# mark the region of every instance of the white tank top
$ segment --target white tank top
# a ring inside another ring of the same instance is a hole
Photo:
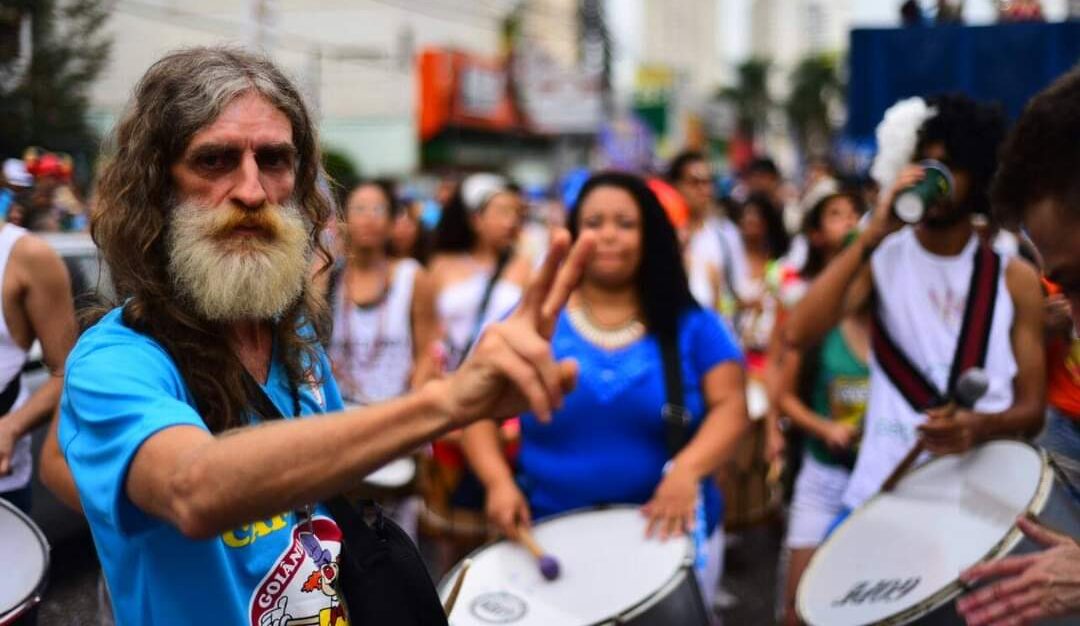
[[[414,259],[406,258],[397,262],[387,292],[380,302],[370,306],[360,306],[350,301],[343,285],[344,272],[335,291],[334,304],[334,324],[329,354],[334,364],[343,396],[348,402],[365,405],[380,402],[403,395],[409,389],[409,380],[414,367],[411,316],[415,277],[420,266]]]
[[[27,351],[15,343],[11,335],[2,306],[0,306],[0,389],[6,387],[9,382],[20,375],[27,358]],[[31,436],[29,432],[17,441],[13,452],[11,474],[0,478],[0,493],[22,488],[28,484],[32,473]],[[8,261],[14,245],[27,231],[20,227],[5,223],[0,229],[0,277],[5,276]],[[29,391],[23,385],[12,410],[20,407],[29,396]]]
[[[907,227],[886,239],[872,257],[871,263],[874,285],[877,293],[879,318],[893,340],[927,379],[941,391],[946,390],[956,344],[962,324],[978,239],[974,235],[958,256],[942,257],[928,252],[919,244],[913,228]],[[855,467],[843,500],[846,506],[855,508],[877,492],[884,481],[917,440],[916,427],[925,421],[925,415],[916,412],[893,385],[871,353],[870,366],[870,393],[863,435]],[[1011,258],[1003,255],[985,367],[990,381],[989,389],[975,407],[979,412],[999,412],[1013,404],[1013,381],[1018,370],[1010,342],[1014,316],[1014,304],[1005,282],[1005,270]]]
[[[436,305],[438,316],[443,328],[447,344],[446,369],[451,372],[460,364],[476,327],[477,317],[484,291],[491,276],[491,271],[478,271],[465,280],[453,283],[442,289],[438,295]],[[522,295],[522,289],[516,284],[500,278],[496,283],[481,321],[482,327],[503,318],[516,306]]]

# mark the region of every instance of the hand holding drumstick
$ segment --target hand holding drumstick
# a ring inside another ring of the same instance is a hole
[[[944,406],[927,411],[928,422],[919,427],[921,437],[882,485],[881,492],[890,492],[924,450],[937,454],[961,452],[971,448],[978,442],[976,427],[979,417],[969,409],[988,391],[989,381],[985,371],[979,368],[972,368],[965,371],[957,381],[953,399]]]

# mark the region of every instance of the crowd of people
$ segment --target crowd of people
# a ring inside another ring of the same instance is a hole
[[[270,62],[235,50],[212,48],[174,52],[148,70],[118,126],[89,225],[121,300],[101,308],[77,343],[72,309],[52,305],[67,279],[41,280],[51,254],[12,220],[0,232],[0,257],[35,265],[33,286],[4,285],[3,333],[16,363],[35,337],[42,340],[53,381],[28,400],[16,389],[0,431],[0,496],[24,507],[29,465],[25,434],[60,407],[41,461],[42,480],[89,520],[118,624],[189,624],[213,614],[219,623],[285,624],[303,617],[334,625],[350,623],[430,623],[434,592],[398,570],[357,568],[345,555],[368,525],[335,497],[393,458],[415,458],[418,487],[384,498],[385,508],[413,541],[432,546],[430,567],[440,574],[489,537],[518,537],[538,520],[586,507],[625,502],[641,506],[649,537],[692,537],[698,585],[711,607],[723,573],[725,496],[718,484],[755,422],[766,431],[762,455],[795,473],[786,520],[786,576],[777,620],[796,625],[795,592],[812,555],[834,528],[875,493],[916,442],[931,456],[963,453],[999,437],[1034,440],[1054,454],[1073,481],[1080,458],[1080,377],[1073,324],[1077,275],[1075,186],[1066,172],[1078,162],[1075,146],[1060,145],[1031,168],[1046,136],[1068,141],[1080,128],[1080,73],[1069,74],[1031,106],[997,159],[1008,129],[998,108],[959,95],[925,100],[900,167],[877,169],[873,181],[841,177],[824,158],[808,162],[800,185],[787,181],[771,158],[758,157],[723,188],[707,155],[687,149],[659,173],[600,171],[537,200],[498,172],[470,172],[448,179],[434,230],[389,180],[369,180],[328,195],[320,175],[314,127],[295,88]],[[967,572],[966,577],[1013,576],[959,603],[970,624],[995,623],[1005,610],[1029,620],[1079,612],[1076,543],[1026,521],[1020,527],[1051,550]],[[912,225],[896,218],[893,200],[927,177],[928,160],[949,171],[952,190]],[[986,372],[989,390],[968,408],[947,404],[963,371],[973,366]],[[748,410],[746,389],[754,384],[766,392],[765,408]],[[4,168],[8,186],[27,182],[14,162]],[[1007,206],[1013,222],[998,220],[995,205]]]

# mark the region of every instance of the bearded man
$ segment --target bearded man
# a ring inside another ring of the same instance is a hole
[[[73,475],[111,593],[118,624],[226,624],[345,623],[334,585],[342,532],[322,502],[355,486],[376,467],[428,440],[482,418],[500,418],[528,409],[547,416],[576,378],[574,364],[554,362],[548,341],[557,313],[576,282],[593,243],[586,239],[568,253],[569,238],[562,234],[515,314],[485,331],[471,355],[452,377],[429,383],[417,393],[379,406],[345,411],[319,340],[325,304],[306,278],[316,256],[326,256],[318,238],[332,214],[316,186],[320,163],[316,131],[297,89],[269,61],[231,48],[198,48],[171,53],[148,69],[116,129],[113,150],[100,180],[92,233],[110,270],[121,304],[107,312],[81,337],[68,361],[59,425],[59,444]]]

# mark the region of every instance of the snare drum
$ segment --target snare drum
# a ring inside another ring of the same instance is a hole
[[[40,602],[46,582],[49,563],[49,545],[43,533],[27,516],[7,501],[0,499],[0,554],[4,555],[4,574],[0,576],[0,626],[11,624]]]
[[[908,473],[890,493],[879,494],[858,509],[819,547],[805,572],[797,593],[797,610],[806,624],[819,626],[924,624],[963,625],[964,621],[956,612],[955,599],[965,592],[957,574],[976,563],[1039,550],[1014,525],[1018,514],[1033,513],[1049,526],[1074,537],[1080,536],[1080,509],[1041,451],[1023,442],[994,441],[963,454],[937,458]]]
[[[637,506],[617,506],[568,512],[545,520],[534,527],[535,541],[560,562],[560,577],[548,582],[541,576],[536,561],[522,545],[505,540],[484,547],[471,554],[472,562],[449,620],[453,626],[486,626],[492,624],[510,624],[520,626],[574,626],[628,624],[636,626],[705,626],[709,622],[693,569],[693,545],[686,536],[662,541],[645,539],[646,520]],[[446,600],[461,569],[459,564],[440,583],[440,595]]]

